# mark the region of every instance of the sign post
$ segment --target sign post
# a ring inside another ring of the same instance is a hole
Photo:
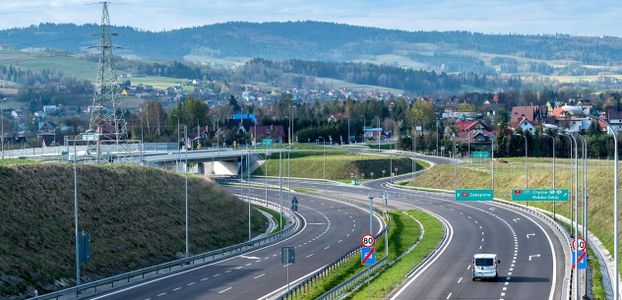
[[[291,206],[290,206],[292,211],[296,212],[298,209],[298,203],[299,203],[298,199],[294,196],[291,201]]]
[[[568,201],[569,197],[569,193],[567,189],[514,189],[512,193],[512,201],[520,201],[541,202],[539,201],[548,202],[561,202]]]
[[[458,201],[493,201],[494,195],[494,190],[488,189],[459,189],[455,191],[455,200]]]
[[[282,258],[282,262],[286,267],[287,292],[288,290],[289,292],[289,267],[290,265],[295,263],[295,251],[294,247],[282,247],[281,258]]]

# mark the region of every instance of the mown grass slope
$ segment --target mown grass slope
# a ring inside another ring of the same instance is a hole
[[[79,228],[92,235],[91,251],[92,259],[86,266],[82,281],[86,281],[160,263],[178,258],[184,251],[184,177],[154,168],[131,166],[102,166],[80,165],[78,169]],[[13,296],[22,297],[33,287],[40,292],[53,290],[75,284],[73,200],[73,175],[71,165],[51,164],[20,164],[16,165],[0,165],[0,202],[2,206],[0,213],[0,298]],[[247,207],[245,203],[224,192],[219,186],[197,178],[189,178],[189,204],[190,250],[193,254],[247,240]],[[253,229],[257,232],[265,230],[267,220],[256,210],[252,217]]]
[[[598,236],[598,237],[612,254],[613,252],[613,162],[608,160],[589,160],[587,176],[588,196],[589,230]],[[457,187],[461,189],[482,188],[490,188],[491,183],[490,160],[480,162],[461,164],[454,170],[454,165],[437,165],[415,179],[415,186],[420,187],[435,188],[451,190]],[[524,158],[512,158],[495,161],[495,197],[511,201],[511,191],[515,188],[523,188],[525,185]],[[531,158],[528,161],[529,178],[528,187],[535,189],[545,189],[552,188],[553,182],[553,167],[551,159]],[[570,185],[570,161],[566,159],[558,159],[556,163],[556,172],[555,176],[556,188],[568,189]],[[569,202],[555,204],[555,212],[570,218],[570,206]],[[553,203],[538,202],[528,204],[553,211]],[[580,165],[579,185],[582,181],[582,169]],[[581,195],[579,207],[582,210],[582,198],[581,189],[578,190]],[[578,220],[582,223],[581,211]]]
[[[320,179],[324,179],[324,161],[326,161],[326,179],[333,180],[351,180],[350,174],[354,174],[355,178],[362,179],[371,179],[373,174],[374,180],[383,176],[382,170],[385,170],[384,177],[390,176],[391,157],[386,155],[367,155],[350,153],[332,152],[327,151],[325,157],[323,151],[305,151],[290,153],[291,162],[290,173],[292,177],[313,178]],[[269,160],[256,170],[253,175],[264,176],[279,176],[279,163],[278,154],[271,156]],[[397,174],[402,174],[411,172],[412,166],[411,160],[406,158],[393,157],[392,162],[393,169],[398,168]],[[281,163],[283,176],[287,176],[287,154],[284,152]],[[418,170],[423,167],[417,165],[414,167]]]

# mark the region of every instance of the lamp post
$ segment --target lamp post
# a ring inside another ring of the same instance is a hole
[[[74,149],[73,166],[74,188],[74,215],[75,237],[75,252],[76,274],[76,286],[80,286],[80,257],[79,232],[78,213],[79,215],[78,209],[77,172],[77,150],[75,138],[74,139]],[[76,291],[79,293],[79,290]]]
[[[555,189],[556,187],[556,162],[555,143],[555,137],[552,136],[544,132],[543,135],[544,136],[550,137],[552,140],[552,146],[553,166],[553,171],[552,188]],[[553,202],[553,219],[556,220],[556,204],[557,203]]]
[[[569,160],[570,164],[569,168],[570,174],[569,194],[570,192],[569,211],[569,215],[571,216],[571,237],[575,236],[573,232],[574,228],[575,227],[572,227],[573,222],[574,224],[573,211],[573,203],[572,201],[574,193],[573,187],[574,183],[573,160],[573,141],[571,137],[567,134],[563,132],[560,132],[560,134],[568,139],[569,151]]]
[[[453,150],[454,168],[454,173],[455,187],[456,191],[458,187],[457,172],[457,165],[456,152],[455,133],[452,133],[452,137],[451,135],[453,146]]]
[[[525,134],[520,135],[520,134],[515,133],[512,135],[518,136],[522,136],[524,139],[524,148],[525,168],[525,189],[529,188],[528,187],[528,144],[528,140]]]
[[[619,299],[619,271],[618,248],[618,225],[619,221],[618,204],[618,141],[617,134],[609,122],[594,116],[584,114],[581,108],[574,106],[565,106],[561,108],[573,115],[584,115],[590,119],[605,123],[609,132],[611,133],[614,139],[614,173],[613,177],[614,187],[614,230],[613,234],[614,240],[614,254],[615,274],[615,278],[614,299]]]
[[[4,142],[5,138],[4,129],[4,111],[3,102],[9,98],[6,97],[1,99],[0,100],[0,114],[1,138],[2,158],[3,160],[5,157]]]
[[[589,244],[588,237],[588,206],[587,199],[588,201],[587,186],[587,140],[581,135],[577,135],[583,144],[582,153],[583,151],[583,173],[582,177],[583,183],[582,182],[583,192],[583,235],[586,245],[586,249]],[[584,300],[587,293],[587,279],[584,283],[585,285],[585,289]]]
[[[350,144],[351,142],[350,137],[351,139],[350,126],[350,119],[349,115],[346,115],[347,121],[347,134],[348,132],[347,144]]]
[[[323,179],[326,180],[326,142],[324,138],[320,136],[318,139],[322,139],[323,141]]]
[[[188,157],[187,150],[186,148],[185,157],[184,171],[185,183],[185,257],[189,257],[189,240],[188,207],[188,177],[187,173],[188,163]],[[184,127],[185,143],[187,142],[187,128],[185,125]]]

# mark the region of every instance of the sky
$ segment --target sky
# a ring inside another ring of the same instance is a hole
[[[596,0],[592,1],[576,0],[484,0],[480,1],[466,0],[375,0],[324,0],[304,1],[282,0],[148,0],[112,0],[109,10],[112,24],[136,27],[145,30],[157,31],[232,21],[249,21],[254,22],[277,21],[315,20],[411,31],[422,30],[463,30],[488,33],[517,33],[524,34],[563,33],[575,35],[607,36],[622,36],[622,0]],[[101,5],[92,0],[0,0],[0,28],[24,27],[44,22],[61,23],[98,23],[101,17]]]

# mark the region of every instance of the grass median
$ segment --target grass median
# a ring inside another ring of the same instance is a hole
[[[422,239],[412,251],[398,262],[385,270],[367,286],[363,287],[364,293],[359,297],[360,292],[353,294],[350,298],[378,299],[383,298],[390,290],[401,282],[406,274],[434,249],[442,237],[443,233],[442,225],[433,217],[419,210],[410,210],[408,211],[394,211],[390,212],[392,223],[389,232],[389,249],[388,253],[390,261],[395,259],[416,243],[421,231],[416,219],[420,221],[424,227],[425,233]],[[327,291],[367,268],[361,265],[361,259],[358,253],[336,269],[327,276],[315,282],[304,295],[295,297],[298,299],[315,299]],[[385,241],[381,237],[376,244],[377,261],[385,256]]]
[[[398,158],[385,155],[344,154],[343,152],[326,152],[326,156],[323,151],[300,151],[290,153],[290,161],[291,165],[288,167],[287,154],[283,154],[281,162],[281,171],[283,176],[287,176],[288,169],[290,173],[291,177],[323,179],[343,181],[348,181],[352,179],[351,175],[358,179],[375,179],[390,176],[390,168],[397,169],[397,174],[403,174],[411,171],[413,167],[410,159],[404,158]],[[272,154],[269,159],[252,174],[258,176],[279,176],[279,158],[278,154]],[[415,170],[423,169],[421,165],[415,163]],[[324,173],[324,165],[326,169]]]

